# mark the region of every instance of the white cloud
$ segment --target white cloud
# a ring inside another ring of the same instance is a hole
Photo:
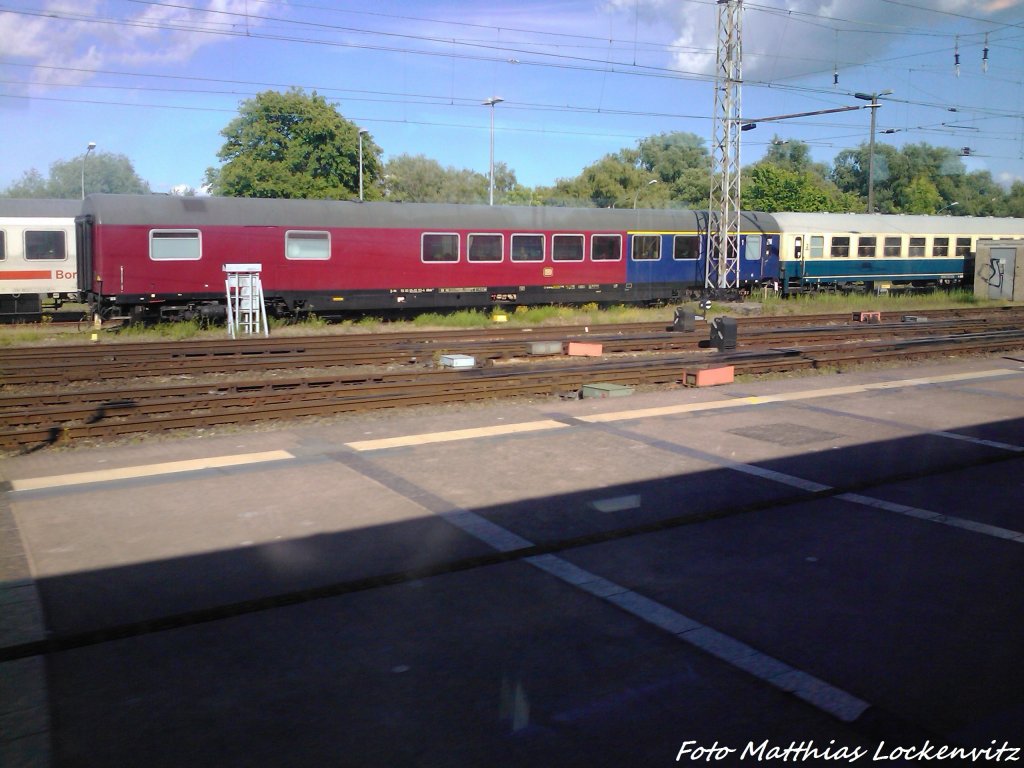
[[[997,174],[996,177],[996,181],[1002,186],[1008,190],[1014,183],[1020,182],[1024,182],[1024,176],[1005,171]]]
[[[900,54],[899,46],[905,46],[907,31],[929,30],[959,18],[950,14],[994,20],[1023,5],[1024,0],[993,0],[979,5],[975,0],[934,0],[930,4],[911,0],[906,3],[876,0],[786,0],[776,3],[766,2],[744,6],[742,14],[744,77],[750,79],[780,79],[829,70],[835,65],[842,69],[873,62],[881,58]],[[678,49],[672,65],[680,71],[714,74],[717,30],[716,5],[664,0],[604,0],[604,10],[635,19],[640,27],[650,30],[669,28],[675,33],[673,43]],[[964,20],[961,24],[966,33],[975,32],[978,26]],[[981,41],[967,34],[962,43],[965,47]]]
[[[206,0],[200,10],[162,5],[141,5],[136,13],[124,13],[125,4],[98,0],[43,0],[26,12],[0,11],[0,39],[5,41],[4,57],[18,62],[41,65],[30,78],[33,82],[75,84],[90,80],[89,72],[74,72],[123,65],[186,63],[200,48],[221,42],[229,35],[235,35],[258,26],[258,20],[247,16],[246,0]],[[60,70],[48,70],[43,67],[60,67]]]

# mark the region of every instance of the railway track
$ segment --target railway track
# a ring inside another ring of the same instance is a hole
[[[119,379],[306,369],[342,366],[421,364],[449,352],[469,354],[480,360],[500,360],[529,356],[531,342],[584,340],[601,343],[607,353],[656,352],[691,349],[709,335],[706,326],[698,324],[698,331],[687,333],[666,332],[667,323],[633,323],[595,326],[572,326],[518,330],[431,331],[227,340],[116,343],[0,348],[0,386],[63,384]],[[757,346],[769,342],[803,343],[816,337],[821,339],[858,338],[866,326],[847,315],[826,315],[746,318],[739,320],[741,346]],[[957,329],[1009,328],[1024,326],[1024,310],[1010,308],[997,310],[945,310],[929,313],[927,323],[905,323],[899,313],[884,313],[874,331],[896,336],[953,332]]]
[[[605,358],[563,358],[502,363],[457,370],[435,368],[430,363],[439,348],[465,350],[477,342],[484,361],[523,357],[529,342],[502,334],[459,333],[439,338],[437,334],[422,333],[390,339],[355,337],[284,340],[249,340],[211,345],[135,345],[115,352],[115,360],[102,357],[112,351],[90,348],[86,368],[54,362],[53,357],[70,353],[66,348],[36,349],[26,355],[0,352],[0,450],[27,450],[66,441],[304,417],[416,405],[475,401],[494,397],[575,395],[584,384],[602,382],[633,386],[680,383],[686,370],[731,364],[739,375],[845,366],[880,359],[975,353],[1024,348],[1024,332],[1019,311],[982,316],[935,318],[927,322],[862,324],[812,318],[812,325],[771,328],[762,320],[740,324],[741,343],[734,351],[709,350],[705,332],[670,333],[636,325],[612,333],[588,334],[585,329],[556,329],[530,335],[529,341],[586,334],[588,340],[605,339]],[[89,382],[92,387],[56,387],[42,392],[38,383]],[[209,376],[209,381],[181,383],[181,374]],[[270,370],[306,370],[302,375],[276,376]],[[404,363],[381,371],[381,361]],[[156,376],[178,380],[152,384]],[[95,375],[88,379],[82,372],[90,367]]]

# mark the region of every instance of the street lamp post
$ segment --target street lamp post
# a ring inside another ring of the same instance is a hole
[[[871,111],[869,146],[869,154],[868,163],[869,167],[868,190],[868,213],[874,213],[874,156],[876,121],[876,114],[879,106],[878,99],[881,96],[891,94],[892,90],[886,90],[870,94],[858,92],[854,94],[855,98],[871,102],[869,107]]]
[[[81,174],[81,197],[84,201],[85,193],[85,166],[87,157],[96,147],[96,142],[89,142],[87,148],[86,152],[83,156]]]
[[[942,214],[943,212],[948,210],[954,207],[959,205],[959,201],[954,201],[944,206],[937,211],[936,215]]]
[[[359,154],[359,200],[362,202],[364,198],[363,183],[363,135],[369,132],[365,129],[359,129],[358,132]]]
[[[645,187],[639,187],[636,192],[634,198],[632,209],[636,209],[639,195],[644,188]],[[650,186],[658,183],[658,179],[652,179],[647,182],[646,186]]]
[[[501,97],[491,97],[482,102],[483,105],[491,107],[490,113],[490,161],[489,166],[490,170],[489,175],[489,205],[493,206],[494,198],[494,106],[504,101]]]

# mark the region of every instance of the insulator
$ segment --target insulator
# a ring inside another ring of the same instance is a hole
[[[987,73],[988,65],[989,48],[988,47],[988,35],[986,34],[985,38],[985,42],[983,50],[982,65],[982,69],[983,73]]]

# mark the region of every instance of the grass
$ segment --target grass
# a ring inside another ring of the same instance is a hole
[[[853,311],[909,311],[960,307],[965,306],[985,306],[986,302],[977,299],[972,292],[964,290],[955,290],[947,292],[932,292],[913,294],[811,294],[784,299],[774,294],[769,295],[762,303],[762,315],[790,315],[832,313],[843,313]]]
[[[364,316],[333,322],[314,315],[298,323],[271,318],[269,323],[271,336],[293,336],[381,332],[392,330],[447,328],[529,327],[640,322],[671,322],[676,307],[672,305],[650,308],[628,305],[598,306],[595,302],[577,306],[521,306],[505,311],[506,322],[500,324],[494,321],[491,310],[478,309],[425,313],[403,320]],[[755,296],[743,304],[720,302],[713,305],[708,315],[787,315],[841,313],[866,311],[914,312],[968,306],[998,306],[1002,303],[977,300],[969,290],[901,295],[872,295],[819,294],[784,299],[774,294]],[[209,326],[193,321],[144,326],[130,325],[99,331],[98,338],[104,342],[227,338],[225,326]],[[0,327],[0,346],[91,343],[95,330],[84,325],[77,330],[9,325]],[[680,305],[702,314],[694,301]]]

